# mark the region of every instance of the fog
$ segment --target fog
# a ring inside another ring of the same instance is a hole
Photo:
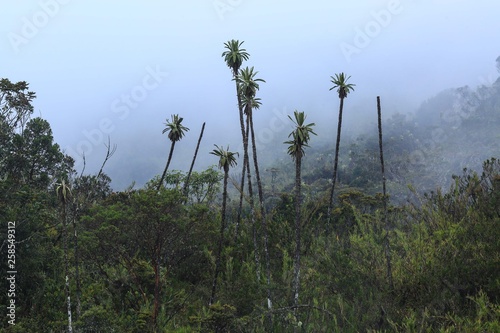
[[[498,40],[500,4],[492,1],[362,0],[354,2],[324,1],[202,0],[166,2],[150,2],[41,0],[17,2],[1,1],[0,29],[3,66],[1,76],[14,81],[27,81],[37,94],[34,116],[41,116],[50,122],[56,141],[64,151],[75,158],[77,172],[83,170],[82,152],[86,158],[86,173],[96,172],[104,159],[108,135],[118,149],[105,168],[115,189],[123,189],[134,181],[140,186],[163,170],[170,146],[167,136],[162,134],[165,120],[173,114],[179,114],[190,131],[177,145],[170,169],[188,170],[202,123],[207,123],[196,166],[198,170],[217,163],[216,158],[208,153],[217,144],[242,152],[234,83],[221,55],[224,42],[234,38],[242,41],[251,58],[242,66],[254,66],[264,81],[256,97],[262,98],[262,106],[254,115],[260,155],[268,163],[287,147],[281,144],[292,128],[286,116],[296,109],[306,112],[309,121],[316,123],[318,136],[310,144],[332,141],[335,133],[339,97],[330,88],[330,76],[344,71],[356,86],[345,102],[344,135],[356,135],[375,122],[375,97],[381,96],[385,115],[415,112],[424,101],[446,89],[468,85],[474,87],[492,82],[498,75],[495,69],[495,59],[499,56]]]

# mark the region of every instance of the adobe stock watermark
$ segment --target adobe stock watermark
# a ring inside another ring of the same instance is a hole
[[[372,19],[366,23],[363,27],[356,26],[354,29],[354,36],[352,42],[350,43],[342,41],[339,46],[347,62],[351,62],[353,55],[360,54],[362,50],[369,46],[372,41],[381,34],[382,30],[391,24],[393,17],[403,13],[403,7],[400,0],[390,0],[385,9],[369,12]]]
[[[83,154],[87,156],[92,153],[93,149],[97,146],[105,143],[106,137],[115,130],[117,121],[123,121],[129,117],[131,111],[139,107],[140,103],[144,101],[148,96],[150,92],[158,88],[168,76],[168,72],[162,71],[158,65],[154,67],[148,66],[145,68],[146,72],[140,83],[131,88],[128,93],[122,94],[111,102],[110,111],[114,117],[105,117],[101,119],[96,127],[89,130],[86,129],[81,132],[85,138],[79,142],[75,147],[66,147],[66,153],[72,156],[80,156]]]
[[[6,280],[8,281],[7,300],[7,311],[8,323],[13,326],[16,325],[16,309],[17,307],[16,302],[17,282],[16,284],[17,277],[16,254],[16,221],[8,221],[7,224],[7,240],[6,240],[8,249],[7,252],[7,272]]]
[[[212,4],[220,20],[224,20],[224,18],[227,12],[231,12],[233,11],[243,3],[243,0],[213,0]]]
[[[21,47],[29,43],[29,41],[36,37],[42,29],[46,27],[52,19],[58,15],[62,6],[66,5],[72,0],[44,0],[39,2],[39,9],[31,15],[22,17],[21,19],[22,23],[19,32],[11,32],[8,34],[8,38],[11,45],[17,55],[20,51]]]

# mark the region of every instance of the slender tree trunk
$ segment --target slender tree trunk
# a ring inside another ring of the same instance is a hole
[[[344,98],[340,98],[339,116],[336,143],[335,153],[334,166],[333,174],[332,185],[330,193],[329,204],[327,214],[327,232],[329,232],[330,225],[331,221],[331,211],[333,207],[333,201],[335,186],[337,179],[338,159],[341,134],[342,122],[342,118],[343,106]]]
[[[246,164],[247,174],[247,178],[249,195],[250,213],[252,228],[254,248],[255,261],[256,265],[256,269],[257,281],[260,281],[260,261],[259,248],[257,238],[257,228],[256,224],[254,203],[253,190],[251,176],[249,159],[248,152],[249,125],[249,118],[247,114],[246,123],[246,128],[244,144],[244,164]]]
[[[159,191],[162,185],[166,175],[169,165],[171,161],[175,145],[175,141],[172,141],[172,142],[168,158],[167,163],[166,165],[163,173],[157,187],[157,191]]]
[[[385,171],[383,151],[382,129],[381,114],[381,109],[380,98],[378,95],[377,98],[378,124],[379,138],[380,158],[383,186],[383,197],[384,219],[384,228],[385,232],[384,241],[384,247],[387,265],[387,277],[390,288],[393,289],[394,287],[393,283],[392,270],[389,235],[389,231],[387,206],[386,183]]]
[[[243,107],[239,90],[238,84],[236,79],[237,77],[237,72],[233,72],[233,76],[236,86],[238,106],[239,111],[241,134],[242,132],[242,140],[244,147],[244,153],[246,148],[248,150],[248,143],[245,149],[245,141],[248,141],[248,134],[245,130],[244,118],[243,111]],[[235,236],[237,233],[241,220],[243,201],[244,191],[245,177],[245,173],[248,172],[247,167],[247,163],[243,163],[241,180],[240,185],[240,195],[236,221]]]
[[[243,202],[244,192],[245,177],[247,170],[247,162],[246,164],[244,160],[242,171],[240,186],[240,195],[238,208],[237,215],[235,230],[235,239],[237,238],[238,234],[239,227],[241,222],[241,218]]]
[[[192,162],[184,184],[183,192],[186,197],[188,194],[188,190],[190,178],[195,162],[199,148],[203,136],[205,125],[205,121],[202,126],[199,138],[197,144]]]
[[[63,220],[63,231],[64,253],[65,275],[65,294],[67,302],[68,327],[68,332],[71,333],[73,332],[72,323],[72,313],[71,304],[70,291],[69,274],[68,243],[68,234],[66,216],[66,205],[63,201],[63,212],[62,216]]]
[[[295,194],[295,212],[296,216],[295,225],[295,235],[296,247],[294,257],[294,267],[293,290],[293,298],[294,312],[297,308],[299,303],[300,271],[301,247],[301,157],[299,152],[296,158]]]
[[[74,219],[73,220],[74,237],[75,255],[75,270],[76,292],[76,321],[78,321],[80,317],[81,313],[81,288],[79,272],[79,258],[78,237],[76,223]]]
[[[221,213],[221,225],[219,239],[218,247],[216,255],[216,262],[213,282],[212,285],[212,291],[211,296],[209,301],[209,305],[211,305],[215,302],[216,296],[217,280],[220,270],[222,247],[224,236],[224,231],[226,222],[226,212],[227,196],[227,192],[228,174],[229,170],[225,169],[224,175],[223,186],[223,199]]]
[[[268,247],[268,235],[266,214],[265,209],[263,192],[258,163],[257,151],[256,146],[254,130],[253,123],[253,115],[251,109],[248,114],[249,116],[253,156],[256,179],[258,187],[259,200],[261,216],[262,220],[262,226],[264,238],[264,248],[266,264],[267,295],[268,309],[272,309],[271,290],[271,278],[270,259]]]

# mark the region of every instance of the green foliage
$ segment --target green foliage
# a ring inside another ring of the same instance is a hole
[[[387,208],[394,286],[390,286],[386,273],[383,203],[379,182],[373,175],[377,171],[376,140],[366,137],[355,142],[340,159],[340,175],[329,235],[324,232],[328,197],[327,189],[332,159],[323,151],[304,163],[302,207],[299,217],[301,236],[300,303],[291,305],[294,275],[296,202],[291,185],[284,182],[275,188],[267,214],[273,309],[267,307],[267,287],[264,276],[254,277],[263,270],[254,261],[255,251],[261,251],[263,237],[257,238],[258,247],[254,247],[252,222],[244,218],[235,233],[235,214],[227,212],[227,227],[220,228],[220,207],[216,206],[222,175],[215,167],[192,174],[187,198],[183,190],[186,175],[180,171],[169,171],[162,187],[157,191],[158,178],[142,189],[113,192],[106,174],[76,176],[71,161],[53,140],[49,123],[40,118],[30,119],[32,94],[24,82],[14,84],[4,79],[0,83],[0,221],[16,221],[16,326],[9,326],[4,319],[0,324],[1,332],[64,332],[68,326],[64,288],[65,277],[61,214],[63,206],[68,228],[68,271],[75,331],[84,332],[154,332],[153,317],[157,290],[158,311],[156,332],[447,332],[500,332],[500,162],[496,157],[484,161],[481,172],[466,169],[449,179],[451,185],[448,190],[435,190],[424,195],[419,192],[437,174],[430,166],[410,161],[410,157],[429,133],[400,115],[393,116],[386,127],[385,153],[388,164],[388,184],[392,205]],[[448,140],[455,140],[479,123],[489,120],[486,129],[498,126],[494,113],[478,106],[456,129],[449,127]],[[305,114],[295,111],[296,130],[291,136],[295,154],[303,155],[313,124],[305,125]],[[226,47],[242,54],[223,54],[231,69],[248,58],[239,41],[230,41]],[[208,307],[219,238],[221,246],[217,298],[220,302]],[[405,177],[417,178],[411,200],[398,199],[392,189],[406,188]],[[236,162],[235,154],[218,147],[214,152],[224,169]],[[492,86],[477,92],[490,107],[496,103]],[[6,227],[0,230],[2,257],[8,256]],[[279,165],[282,179],[293,172],[293,165]],[[432,158],[447,151],[430,149],[425,157]],[[469,90],[461,89],[461,99],[474,98]],[[346,84],[345,94],[351,90],[345,77],[333,78]],[[6,292],[0,294],[0,304],[8,304]],[[8,281],[2,279],[0,289],[9,290]],[[476,143],[481,133],[467,134]],[[256,234],[262,236],[263,228],[257,225]],[[258,99],[242,101],[255,106]],[[270,173],[275,177],[278,169],[272,168]],[[495,149],[497,143],[491,141],[490,148]]]
[[[241,329],[237,329],[237,321],[235,315],[236,310],[233,306],[226,304],[222,305],[219,303],[215,303],[208,307],[208,309],[204,308],[200,316],[195,316],[191,317],[192,322],[200,326],[198,332],[203,333],[210,333],[214,332],[218,333],[233,332],[241,332]]]
[[[354,90],[354,88],[355,84],[348,84],[347,82],[350,78],[350,76],[346,78],[345,74],[343,72],[339,74],[335,74],[335,77],[331,76],[331,81],[334,85],[329,89],[332,90],[336,88],[337,88],[337,92],[339,96],[340,99],[346,98],[349,93]]]
[[[218,149],[215,149],[209,153],[218,157],[219,157],[218,168],[223,169],[226,174],[229,170],[229,168],[234,166],[237,164],[235,156],[239,156],[239,153],[237,153],[229,151],[229,146],[225,149],[216,145],[214,146]]]
[[[3,77],[0,81],[0,124],[6,124],[13,132],[18,129],[23,128],[33,111],[32,101],[36,98],[36,94],[29,90],[29,84],[24,81],[13,83],[9,80]]]
[[[222,53],[222,57],[224,57],[224,60],[229,68],[233,71],[233,75],[236,76],[240,67],[244,61],[248,60],[249,56],[245,49],[241,48],[241,47],[244,42],[233,39],[225,43],[224,42],[224,46],[227,50]]]
[[[288,154],[293,158],[302,157],[305,153],[304,147],[307,147],[310,139],[310,134],[317,135],[313,130],[314,123],[304,124],[306,117],[305,112],[300,112],[296,110],[294,113],[294,120],[292,117],[288,116],[290,120],[294,123],[295,129],[288,135],[293,139],[283,143],[290,145],[288,147]]]
[[[175,114],[171,116],[171,121],[167,119],[165,124],[166,126],[162,133],[163,134],[168,132],[168,138],[173,142],[179,141],[185,134],[190,129],[182,125],[183,118],[178,115],[179,114]]]
[[[206,203],[209,204],[213,203],[219,190],[221,181],[223,179],[223,175],[212,166],[200,172],[194,171],[191,173],[188,190],[186,194],[189,203],[196,204]],[[166,173],[164,181],[165,188],[170,189],[182,189],[186,181],[186,174],[178,170],[173,170]],[[146,189],[155,189],[159,181],[158,177],[156,177],[146,184]]]

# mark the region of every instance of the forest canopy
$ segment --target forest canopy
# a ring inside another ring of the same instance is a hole
[[[413,116],[398,114],[382,118],[379,104],[379,131],[341,140],[342,112],[349,112],[349,96],[356,93],[354,79],[341,72],[332,76],[332,94],[340,103],[331,107],[340,120],[331,126],[338,140],[321,147],[315,144],[314,119],[300,109],[289,115],[292,132],[281,140],[290,157],[261,166],[254,134],[253,114],[262,106],[258,89],[266,83],[255,69],[244,64],[250,58],[241,41],[225,42],[222,57],[237,93],[234,112],[238,114],[243,151],[232,150],[241,142],[216,143],[212,152],[197,151],[206,125],[200,129],[198,146],[186,171],[168,169],[177,145],[190,129],[180,114],[172,114],[166,120],[162,138],[171,146],[163,168],[144,187],[113,191],[105,166],[120,143],[108,142],[101,169],[93,175],[74,169],[74,157],[67,155],[54,140],[49,121],[32,115],[35,96],[27,82],[0,81],[0,206],[2,251],[4,272],[10,271],[14,279],[2,279],[1,304],[16,304],[6,309],[0,327],[5,332],[383,332],[441,331],[445,332],[500,331],[500,124],[500,80],[487,87],[449,89],[426,101]],[[201,154],[213,160],[214,167],[199,171],[192,169]]]

